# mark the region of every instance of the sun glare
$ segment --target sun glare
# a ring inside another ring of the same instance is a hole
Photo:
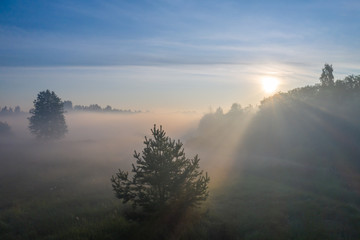
[[[277,89],[279,82],[276,78],[272,77],[264,77],[262,80],[262,84],[263,90],[267,93],[274,93]]]

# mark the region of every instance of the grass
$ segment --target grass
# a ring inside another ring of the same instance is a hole
[[[301,167],[297,165],[279,164],[273,169],[265,164],[261,167],[252,162],[241,172],[213,197],[213,212],[229,226],[231,226],[233,237],[241,239],[358,239],[360,235],[360,211],[359,207],[360,195],[346,187],[343,179],[329,171],[320,168],[308,169],[301,172]]]
[[[66,147],[53,154],[47,152],[41,153],[40,148],[23,146],[21,151],[11,148],[2,151],[0,174],[0,239],[152,239],[271,239],[360,239],[360,194],[348,185],[343,175],[337,173],[330,167],[311,166],[297,162],[279,160],[253,159],[247,162],[238,163],[242,167],[233,166],[233,172],[229,172],[227,181],[210,190],[211,194],[202,214],[190,213],[184,217],[174,232],[163,234],[161,228],[166,222],[153,223],[149,222],[138,223],[127,220],[123,217],[124,209],[120,201],[115,198],[112,192],[110,178],[120,163],[103,160],[98,160],[74,154]],[[211,175],[212,180],[216,179],[216,175]]]

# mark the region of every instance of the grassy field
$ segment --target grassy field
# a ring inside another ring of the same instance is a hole
[[[210,189],[211,195],[205,208],[209,211],[190,226],[185,227],[186,231],[178,235],[183,238],[224,239],[357,239],[360,235],[360,225],[359,194],[348,187],[340,176],[335,176],[329,169],[308,167],[282,160],[274,161],[270,164],[266,164],[266,159],[257,158],[245,163],[235,171],[229,173],[229,178],[219,186]],[[113,195],[109,179],[117,167],[117,163],[109,161],[98,161],[83,159],[79,156],[70,157],[66,155],[50,154],[48,150],[41,154],[33,149],[40,146],[30,144],[19,151],[12,149],[3,150],[1,163],[0,208],[0,231],[1,239],[113,239],[122,238],[129,239],[147,237],[150,226],[141,226],[124,218],[122,205]],[[60,152],[66,152],[70,145],[63,145]],[[216,175],[212,175],[212,179],[216,179]]]
[[[126,225],[120,214],[120,204],[113,196],[109,179],[115,167],[107,162],[101,162],[87,161],[78,156],[69,157],[66,153],[61,156],[55,154],[43,153],[36,151],[48,146],[28,145],[30,146],[19,146],[21,150],[11,148],[3,151],[1,160],[0,189],[0,206],[1,210],[0,219],[0,231],[1,239],[86,239],[97,236],[105,229],[117,224]],[[64,145],[62,151],[66,152]]]
[[[243,239],[357,239],[360,235],[360,213],[359,208],[360,198],[358,192],[348,187],[340,177],[325,169],[313,169],[296,165],[289,165],[289,163],[280,162],[275,166],[270,166],[266,164],[259,165],[254,163],[249,163],[237,177],[226,184],[223,189],[214,196],[213,203],[213,209],[219,219],[222,219],[231,230],[231,234],[234,238]]]

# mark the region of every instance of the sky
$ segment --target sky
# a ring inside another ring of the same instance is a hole
[[[60,98],[80,105],[99,104],[103,106],[109,105],[121,109],[160,111],[197,111],[204,112],[218,107],[229,108],[234,101],[244,106],[249,104],[256,105],[269,94],[261,89],[261,79],[265,77],[275,77],[280,81],[278,91],[286,91],[293,88],[317,83],[324,63],[333,64],[335,78],[340,79],[350,74],[360,75],[360,0],[299,0],[275,1],[257,0],[247,1],[211,0],[205,1],[185,0],[99,1],[95,0],[73,1],[31,1],[1,0],[0,5],[0,106],[20,106],[25,110],[30,109],[38,92],[48,89],[55,91]]]

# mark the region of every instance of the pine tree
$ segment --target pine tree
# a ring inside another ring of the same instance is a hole
[[[128,173],[119,169],[119,172],[111,178],[112,186],[117,198],[122,199],[123,203],[132,202],[134,208],[138,206],[146,212],[152,212],[174,207],[184,210],[198,205],[208,197],[208,184],[210,180],[206,172],[204,176],[203,170],[199,170],[199,163],[200,159],[197,155],[192,159],[186,158],[181,140],[175,141],[170,139],[162,128],[159,129],[155,127],[151,131],[154,139],[145,137],[145,147],[142,152],[142,156],[135,151],[133,156],[136,160],[136,165],[132,164],[132,168],[133,175],[131,180]]]

